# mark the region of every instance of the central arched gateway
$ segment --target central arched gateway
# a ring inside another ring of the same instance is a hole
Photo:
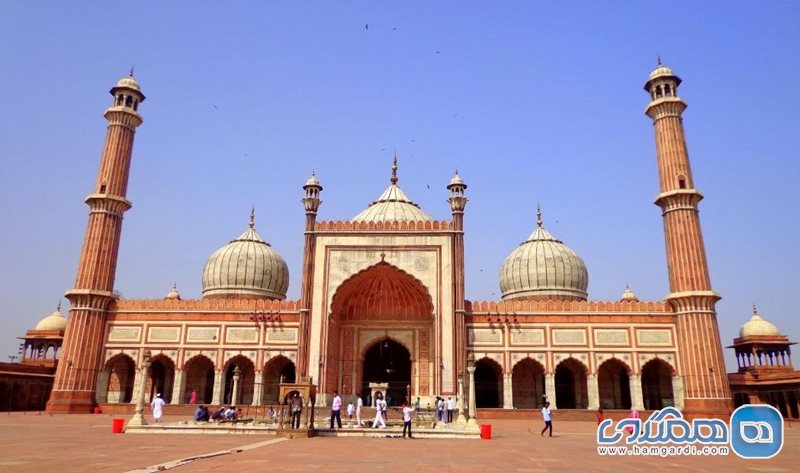
[[[413,398],[431,396],[434,383],[434,349],[433,303],[427,288],[417,279],[394,265],[381,261],[344,281],[334,294],[327,326],[325,356],[320,362],[323,383],[322,390],[329,394],[336,390],[347,396],[363,395],[369,383],[388,382],[394,404],[405,400],[408,386]]]
[[[400,405],[408,401],[407,396],[407,389],[411,384],[412,365],[410,352],[401,344],[391,339],[384,339],[373,344],[366,352],[363,361],[361,388],[360,394],[364,399],[370,392],[369,383],[387,383],[388,387],[384,395],[389,405]]]

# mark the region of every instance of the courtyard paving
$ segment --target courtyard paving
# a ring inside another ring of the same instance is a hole
[[[111,434],[112,417],[104,415],[45,415],[14,413],[0,415],[0,444],[4,447],[0,459],[0,472],[103,472],[158,471],[158,465],[165,465],[174,473],[205,472],[306,472],[310,471],[341,472],[487,472],[568,472],[675,471],[707,473],[712,470],[731,472],[796,472],[800,456],[800,426],[786,424],[784,449],[776,458],[762,461],[740,459],[733,454],[722,457],[601,457],[596,453],[595,424],[590,422],[554,421],[555,435],[551,438],[539,436],[540,421],[506,420],[486,420],[493,425],[493,440],[404,440],[400,438],[322,438],[278,440],[270,436],[248,435],[221,435]],[[179,459],[204,457],[176,466]],[[167,423],[183,419],[166,418]]]

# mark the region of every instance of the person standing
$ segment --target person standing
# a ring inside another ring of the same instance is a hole
[[[300,420],[303,407],[303,401],[299,393],[295,392],[294,396],[292,397],[291,404],[291,421],[292,429],[300,429]]]
[[[189,404],[196,404],[197,398],[197,393],[195,389],[193,389],[190,394],[188,401],[189,401]]]
[[[372,428],[376,428],[380,424],[382,429],[386,427],[386,425],[383,416],[383,412],[387,403],[380,396],[376,396],[375,409],[376,407],[376,413]]]
[[[437,396],[437,420],[441,422],[445,419],[443,417],[444,413],[444,402],[443,398]]]
[[[453,416],[455,408],[455,401],[451,398],[453,397],[448,397],[447,402],[446,400],[447,419],[447,423],[452,423],[453,421]]]
[[[602,406],[598,408],[597,415],[597,421],[598,425],[600,425],[604,419],[604,414]]]
[[[363,401],[361,397],[358,397],[356,403],[356,419],[357,425],[359,428],[363,426],[363,422],[361,416],[362,415]]]
[[[160,393],[158,393],[155,399],[152,400],[151,405],[152,412],[154,419],[155,423],[160,423],[160,420],[163,414],[163,408],[166,403],[162,398]]]
[[[340,430],[342,427],[340,413],[342,405],[342,400],[338,393],[338,391],[334,391],[334,395],[332,403],[332,408],[330,422],[330,429],[334,429],[334,418]]]
[[[415,409],[408,406],[404,403],[402,408],[404,425],[403,430],[403,438],[406,439],[406,430],[408,433],[408,438],[413,439],[411,427],[411,412],[414,412]]]
[[[545,402],[545,404],[542,410],[542,414],[545,425],[541,432],[541,436],[543,436],[545,432],[549,429],[549,436],[552,437],[552,415],[549,406],[549,402]]]
[[[352,429],[352,422],[355,409],[353,403],[349,402],[347,406],[347,413],[349,425]]]

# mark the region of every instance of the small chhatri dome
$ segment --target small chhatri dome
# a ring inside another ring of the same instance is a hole
[[[682,81],[674,72],[671,68],[666,66],[662,64],[660,56],[659,56],[657,61],[657,65],[650,73],[647,81],[644,88],[648,91],[650,90],[650,87],[653,82],[659,79],[669,79],[675,82],[675,86],[679,85]]]
[[[622,301],[632,302],[636,302],[640,300],[638,298],[635,294],[626,283],[626,288],[620,299]]]
[[[115,88],[128,88],[133,89],[137,91],[141,91],[138,81],[134,78],[133,69],[132,67],[129,75],[122,78],[116,84]]]
[[[455,174],[451,180],[450,181],[447,187],[449,188],[453,186],[461,186],[466,187],[466,186],[463,180],[459,174],[458,169],[457,171],[456,169]]]
[[[37,323],[34,330],[49,331],[65,331],[67,324],[67,320],[60,311],[61,306],[59,302],[57,309],[51,314],[47,316]]]
[[[311,175],[309,178],[306,182],[304,186],[304,188],[313,186],[316,187],[320,187],[321,189],[321,185],[315,174],[316,173],[313,169]]]
[[[767,321],[758,314],[754,303],[753,310],[753,314],[749,321],[742,325],[739,332],[739,337],[760,336],[779,336],[780,333],[777,327],[773,324]]]
[[[505,259],[500,272],[500,285],[503,299],[526,298],[587,299],[588,272],[582,259],[571,249],[555,238],[542,226],[541,209],[537,208],[537,227],[526,241],[521,244]]]
[[[181,298],[180,294],[177,289],[176,284],[173,284],[173,286],[171,290],[165,297],[165,299],[180,300]]]
[[[203,271],[203,297],[213,297],[228,298],[246,296],[276,299],[285,299],[289,283],[289,274],[286,262],[254,229],[254,208],[251,212],[249,228],[239,237],[216,251],[209,258]]]
[[[390,184],[379,198],[370,204],[367,208],[351,219],[352,222],[420,221],[430,221],[433,219],[425,212],[404,193],[397,184],[398,180],[397,173],[397,157],[395,153],[392,169],[392,175],[390,179]]]

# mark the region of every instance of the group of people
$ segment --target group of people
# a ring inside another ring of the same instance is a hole
[[[456,407],[456,401],[452,397],[448,397],[447,399],[437,396],[436,400],[437,418],[439,422],[449,423],[453,423],[453,417]]]
[[[192,420],[200,422],[223,421],[229,421],[236,420],[241,418],[241,408],[237,408],[234,406],[227,406],[222,405],[215,411],[212,414],[207,407],[201,404],[195,411]]]

